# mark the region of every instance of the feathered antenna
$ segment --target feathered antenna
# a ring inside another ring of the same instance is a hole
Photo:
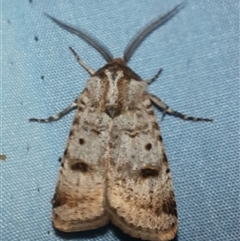
[[[86,34],[86,32],[75,28],[60,21],[53,17],[48,14],[45,13],[45,15],[59,26],[64,29],[73,34],[81,38],[97,50],[103,57],[107,62],[111,62],[113,60],[113,56],[107,48],[107,47],[102,44],[101,44],[88,34]]]
[[[146,27],[132,39],[126,48],[124,52],[124,56],[123,58],[125,62],[128,62],[136,49],[139,45],[147,36],[149,34],[154,30],[159,27],[163,25],[174,16],[185,6],[186,2],[183,2],[175,7],[170,11],[164,15],[159,17],[156,21],[152,22],[151,24]]]
[[[130,59],[134,52],[140,44],[147,36],[149,34],[154,30],[159,27],[163,25],[174,16],[185,6],[186,2],[186,1],[175,7],[165,15],[161,16],[155,21],[146,27],[130,41],[124,52],[124,55],[123,60],[127,63]],[[45,13],[45,15],[59,26],[64,29],[71,33],[76,35],[81,38],[97,50],[109,64],[113,59],[113,56],[106,46],[105,46],[98,41],[96,40],[84,31],[82,30],[77,29],[58,20],[50,15]]]

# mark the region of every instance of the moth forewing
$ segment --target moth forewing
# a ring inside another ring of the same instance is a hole
[[[107,210],[112,222],[124,231],[132,236],[146,240],[153,240],[160,241],[173,239],[176,235],[178,224],[176,206],[172,182],[169,168],[162,141],[160,130],[149,98],[146,93],[146,89],[142,87],[141,82],[131,79],[128,85],[128,93],[131,93],[128,97],[129,102],[122,106],[122,113],[113,119],[113,128],[110,132],[110,138],[111,142],[108,147],[109,159],[107,170]],[[127,110],[129,106],[132,106],[131,111]],[[135,85],[139,85],[138,89]],[[129,80],[130,78],[125,76]]]
[[[109,134],[109,125],[110,119],[107,115],[99,113],[96,109],[95,113],[90,110],[92,103],[90,100],[89,91],[86,89],[79,97],[77,101],[78,106],[71,129],[62,161],[55,193],[54,197],[52,201],[53,205],[52,216],[54,227],[62,231],[69,232],[93,229],[105,225],[109,219],[105,209],[105,191],[106,187],[105,176],[105,160],[104,156]]]

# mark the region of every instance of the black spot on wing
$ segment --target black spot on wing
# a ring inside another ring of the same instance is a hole
[[[74,163],[70,166],[71,170],[75,171],[79,171],[84,173],[89,171],[89,165],[86,163],[80,160],[81,161],[74,161]]]
[[[79,141],[80,145],[86,144],[85,143],[84,139],[80,138]]]
[[[150,168],[142,168],[141,171],[141,175],[143,178],[154,177],[158,176],[159,172],[159,171],[158,169]]]
[[[147,150],[147,151],[151,150],[152,146],[151,142],[150,144],[149,142],[146,146],[145,144],[145,150]]]

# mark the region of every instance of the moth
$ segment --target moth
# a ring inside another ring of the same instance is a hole
[[[111,221],[126,233],[134,237],[152,241],[165,241],[173,239],[176,235],[178,226],[177,210],[171,175],[157,119],[154,113],[153,104],[160,108],[164,114],[169,114],[186,120],[199,121],[211,121],[211,119],[189,117],[173,110],[157,97],[147,92],[148,85],[157,79],[162,69],[150,80],[144,81],[141,77],[128,67],[127,63],[139,44],[152,31],[165,23],[177,13],[184,5],[180,4],[148,26],[130,42],[125,51],[123,58],[114,58],[106,48],[87,35],[84,31],[76,29],[48,15],[50,19],[62,28],[82,38],[100,52],[107,62],[105,66],[96,71],[87,66],[79,57],[75,51],[70,47],[71,51],[80,65],[90,74],[86,87],[73,103],[57,115],[44,119],[30,119],[30,121],[43,122],[49,122],[58,120],[71,110],[77,108],[67,142],[65,151],[63,155],[54,197],[52,201],[52,220],[55,228],[65,232],[71,232],[95,229],[104,225]]]

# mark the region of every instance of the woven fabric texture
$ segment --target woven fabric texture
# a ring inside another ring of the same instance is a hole
[[[124,49],[133,36],[146,25],[178,4],[178,0],[167,1],[161,0],[142,1],[132,0],[111,1],[55,0],[51,1],[27,0],[3,0],[1,4],[2,23],[1,34],[1,119],[0,152],[7,157],[5,161],[0,161],[0,240],[42,241],[73,240],[87,241],[136,240],[127,235],[111,224],[99,229],[85,232],[64,234],[55,231],[51,223],[51,200],[53,196],[59,168],[58,159],[63,153],[74,112],[70,113],[60,120],[49,124],[30,123],[28,119],[32,117],[41,118],[56,114],[70,104],[84,88],[88,73],[78,65],[68,47],[71,46],[89,66],[96,70],[104,65],[105,61],[98,52],[82,40],[60,28],[42,14],[47,13],[67,23],[85,30],[108,46],[115,57],[122,57]],[[178,241],[201,241],[205,240],[234,241],[240,240],[239,233],[239,75],[239,0],[215,0],[207,1],[190,0],[176,16],[163,26],[151,33],[139,47],[129,62],[129,66],[145,80],[154,76],[161,66],[164,70],[159,79],[149,87],[149,92],[158,96],[174,109],[192,116],[214,118],[212,123],[184,121],[168,115],[161,121],[161,113],[156,110],[171,169],[177,202],[179,219]]]

